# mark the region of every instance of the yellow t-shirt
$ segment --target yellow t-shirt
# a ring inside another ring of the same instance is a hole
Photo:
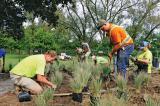
[[[43,54],[38,54],[40,55],[32,55],[25,58],[19,63],[11,70],[11,73],[18,75],[27,77],[32,78],[37,74],[44,75],[44,71],[46,63],[45,58]]]
[[[149,61],[148,68],[148,73],[151,73],[152,63],[152,54],[150,50],[148,49],[144,52],[143,50],[137,57],[137,59],[144,59],[148,61]]]

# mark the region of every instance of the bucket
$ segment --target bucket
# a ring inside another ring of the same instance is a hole
[[[74,101],[82,103],[82,93],[73,93],[72,96],[72,100],[74,100]]]
[[[23,91],[19,93],[18,96],[19,102],[31,101],[31,96],[28,92],[24,91]]]

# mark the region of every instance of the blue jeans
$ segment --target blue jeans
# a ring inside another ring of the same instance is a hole
[[[126,46],[122,48],[117,51],[117,67],[119,71],[121,71],[122,74],[125,79],[126,79],[126,71],[127,67],[129,64],[129,58],[131,54],[134,50],[134,45],[132,44],[127,46]]]

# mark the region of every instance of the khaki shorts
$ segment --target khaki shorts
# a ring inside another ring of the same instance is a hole
[[[10,76],[11,80],[15,83],[14,84],[19,86],[23,88],[25,88],[29,90],[33,93],[39,94],[40,93],[43,91],[42,87],[35,81],[30,78],[25,77],[21,76],[11,73],[10,72]]]

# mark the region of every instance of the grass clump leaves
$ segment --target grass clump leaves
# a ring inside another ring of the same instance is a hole
[[[45,90],[41,93],[41,94],[36,96],[35,101],[36,106],[49,106],[48,103],[48,101],[53,99],[54,90],[50,88]]]
[[[150,80],[149,76],[145,73],[139,73],[137,77],[135,77],[134,84],[135,82],[136,92],[139,93],[140,93],[141,87],[146,84],[148,84],[148,83]]]

